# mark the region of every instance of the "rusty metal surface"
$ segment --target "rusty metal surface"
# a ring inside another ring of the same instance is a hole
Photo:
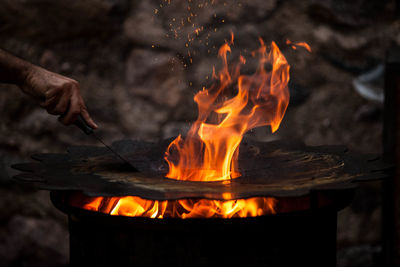
[[[372,179],[378,179],[385,176],[384,171],[385,167],[379,158],[373,155],[363,155],[350,153],[346,148],[339,146],[308,147],[301,143],[292,141],[256,142],[245,139],[240,146],[239,166],[242,176],[229,182],[197,182],[172,180],[163,177],[167,170],[167,163],[162,159],[167,146],[171,140],[166,140],[160,143],[148,143],[141,141],[124,140],[113,143],[113,148],[137,168],[140,172],[132,172],[129,166],[125,166],[106,149],[101,147],[78,146],[69,148],[66,154],[40,154],[31,156],[38,162],[13,165],[13,167],[24,172],[14,178],[20,182],[30,184],[38,188],[52,190],[75,190],[80,191],[89,196],[119,196],[132,195],[156,200],[192,198],[231,199],[259,196],[272,196],[276,197],[301,196],[309,194],[311,190],[330,190],[347,188],[356,186],[354,182]]]

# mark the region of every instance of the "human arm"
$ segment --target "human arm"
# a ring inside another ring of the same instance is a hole
[[[40,106],[46,109],[49,114],[56,115],[60,115],[59,121],[67,125],[74,123],[78,116],[81,115],[91,128],[98,128],[89,114],[80,92],[79,83],[72,79],[50,71],[30,63],[14,56],[0,49],[0,82],[14,84],[20,87],[22,91],[39,101]]]

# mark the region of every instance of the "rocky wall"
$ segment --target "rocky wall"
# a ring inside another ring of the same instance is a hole
[[[381,104],[371,102],[358,95],[351,84],[354,78],[383,61],[386,49],[393,43],[400,44],[400,22],[396,15],[395,1],[357,1],[353,4],[342,1],[247,0],[243,1],[201,0],[148,0],[144,1],[112,0],[63,1],[59,0],[5,0],[0,3],[0,47],[41,66],[78,80],[89,111],[100,127],[98,132],[108,143],[123,138],[157,140],[174,136],[187,130],[191,121],[196,118],[197,108],[192,98],[197,91],[212,83],[212,69],[219,66],[217,55],[218,48],[234,33],[235,39],[230,59],[236,59],[240,53],[246,55],[259,44],[258,37],[262,37],[266,42],[275,41],[287,58],[291,66],[291,102],[280,129],[273,136],[266,127],[248,133],[255,139],[298,138],[311,145],[328,144],[343,144],[356,151],[381,153]],[[28,160],[31,153],[64,151],[69,145],[98,144],[73,127],[64,127],[13,86],[0,85],[0,175],[1,203],[13,203],[13,205],[0,205],[0,266],[35,266],[35,262],[55,261],[58,265],[66,264],[67,249],[65,243],[67,233],[65,218],[51,207],[47,194],[16,186],[9,180],[13,172],[9,166],[13,163]],[[379,254],[379,232],[380,212],[379,183],[364,185],[356,196],[353,206],[340,213],[338,236],[340,266],[374,266],[364,264]],[[312,54],[301,48],[294,50],[286,44],[286,39],[307,42],[312,48]],[[364,262],[354,265],[351,259],[360,255],[367,255]],[[43,228],[55,229],[48,238]]]

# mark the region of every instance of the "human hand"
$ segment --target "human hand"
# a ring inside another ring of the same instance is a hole
[[[39,100],[40,106],[46,109],[49,114],[56,115],[60,115],[59,121],[65,125],[69,125],[75,122],[80,114],[88,124],[91,127],[95,129],[99,126],[93,121],[88,112],[86,106],[80,93],[79,84],[78,82],[70,78],[49,71],[37,66],[32,65],[28,70],[22,83],[21,88],[24,92]]]

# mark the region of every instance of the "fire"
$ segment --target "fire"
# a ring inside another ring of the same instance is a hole
[[[241,55],[239,62],[232,67],[228,66],[227,54],[231,52],[231,47],[234,39],[232,34],[230,42],[226,42],[219,50],[218,55],[221,59],[223,64],[221,71],[217,74],[213,70],[213,76],[216,81],[208,90],[204,88],[195,95],[194,100],[198,106],[198,118],[193,124],[186,137],[178,136],[169,146],[164,157],[169,166],[169,171],[166,177],[179,180],[202,181],[226,181],[240,176],[237,162],[240,144],[244,134],[255,127],[270,125],[273,133],[277,130],[282,120],[289,102],[288,84],[289,80],[289,64],[275,42],[271,43],[269,52],[263,40],[260,38],[260,48],[252,53],[252,57],[259,57],[259,62],[256,72],[252,75],[240,75],[240,66],[246,63],[246,59]],[[267,66],[270,66],[270,70],[266,70]],[[230,97],[234,92],[235,96]]]
[[[310,46],[305,42],[299,42],[295,43],[291,41],[288,39],[287,38],[286,43],[287,45],[291,45],[292,49],[296,50],[297,48],[297,46],[304,47],[307,51],[311,53],[312,51]]]
[[[213,68],[213,76],[215,83],[208,89],[204,88],[195,95],[194,99],[198,106],[198,118],[193,124],[186,137],[179,136],[169,145],[165,154],[165,159],[169,166],[168,178],[180,180],[201,181],[222,181],[229,184],[231,179],[239,177],[238,162],[239,146],[245,133],[253,128],[269,125],[273,133],[278,129],[287,108],[289,100],[288,84],[290,67],[286,59],[279,49],[275,42],[271,43],[269,51],[261,37],[259,49],[251,53],[252,57],[258,57],[258,67],[253,75],[244,75],[240,73],[240,69],[247,61],[245,57],[241,55],[237,63],[232,66],[228,64],[227,54],[231,53],[234,37],[232,33],[230,40],[220,47],[218,55],[221,59],[223,64],[222,69],[217,73]],[[221,200],[201,199],[190,199],[168,200],[162,201],[145,199],[137,196],[113,197],[86,197],[81,194],[73,195],[68,202],[73,206],[114,215],[137,217],[160,218],[218,218],[251,217],[276,213],[276,199],[271,197],[254,197],[246,199],[234,199],[230,193],[225,193]],[[295,45],[302,45],[306,47],[303,43],[290,44]]]
[[[161,218],[223,218],[246,217],[252,217],[266,215],[275,213],[275,209],[276,199],[269,197],[255,197],[247,199],[227,200],[192,199],[170,200],[161,201],[153,200],[149,200],[134,196],[118,197],[87,197],[80,194],[70,197],[70,205],[82,208],[89,210],[96,211],[112,215],[135,217]]]

